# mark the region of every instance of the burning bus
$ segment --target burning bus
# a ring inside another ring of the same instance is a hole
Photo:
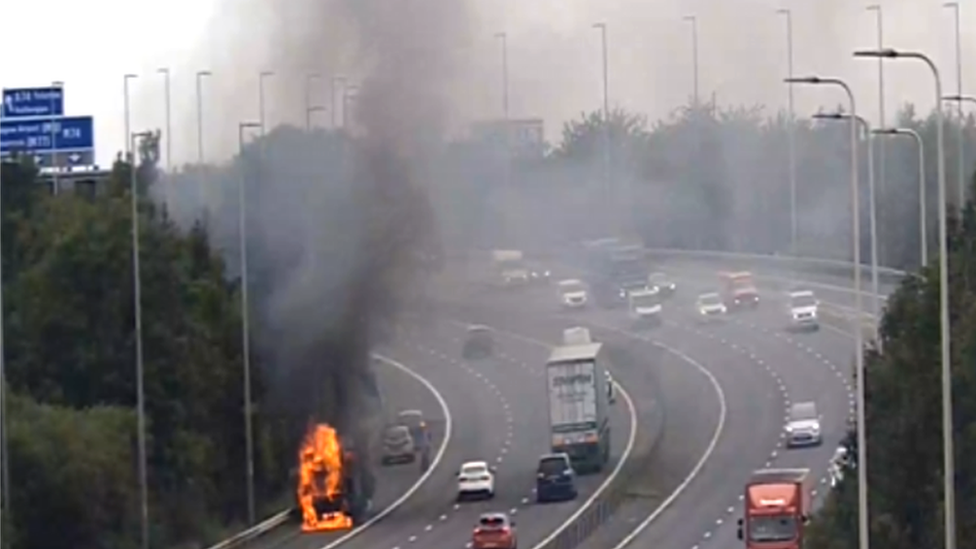
[[[310,426],[299,452],[298,483],[297,489],[298,509],[301,515],[303,532],[321,532],[348,529],[365,519],[370,510],[374,480],[369,469],[367,456],[358,456],[350,439],[344,441],[334,428],[327,424],[321,423]]]

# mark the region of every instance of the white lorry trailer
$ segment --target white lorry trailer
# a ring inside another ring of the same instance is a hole
[[[551,444],[551,452],[556,453],[566,453],[579,473],[600,472],[609,460],[610,452],[611,429],[609,419],[609,398],[606,353],[602,343],[584,343],[559,346],[553,349],[547,364],[547,382]]]
[[[518,250],[494,250],[492,253],[493,264],[497,275],[503,285],[508,286],[528,283],[530,279],[530,273],[524,262],[524,257],[522,252]]]

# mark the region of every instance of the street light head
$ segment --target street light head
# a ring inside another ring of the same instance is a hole
[[[784,81],[786,83],[803,84],[822,84],[822,79],[817,76],[806,76],[804,77],[793,77],[785,78]]]
[[[158,73],[166,75],[169,75],[170,71],[170,69],[168,68],[159,68],[157,71]]]
[[[201,70],[197,72],[197,76],[202,77],[208,77],[212,75],[212,72],[208,70]]]
[[[839,120],[848,118],[847,115],[839,113],[817,113],[812,115],[813,120],[814,119]]]
[[[138,76],[139,75],[130,73],[131,74],[128,74],[124,75],[124,79],[126,79],[126,80],[138,78]]]
[[[274,76],[274,72],[270,71],[263,71],[258,75],[262,78],[264,78]]]
[[[495,38],[505,38],[507,34],[505,33],[507,32],[496,32],[494,35]]]
[[[686,15],[681,18],[685,21],[694,22],[696,21],[696,16],[694,15]]]
[[[876,135],[896,135],[902,133],[902,131],[898,129],[894,128],[879,128],[878,129],[874,129],[870,132]]]
[[[958,2],[952,1],[950,2],[945,2],[942,7],[951,8],[959,9],[959,5]]]
[[[881,10],[881,6],[877,4],[874,4],[866,6],[866,10],[869,11],[876,11],[880,12]]]
[[[593,26],[593,28],[599,29],[603,30],[606,29],[606,23],[601,22],[599,23],[595,23]]]
[[[776,13],[779,14],[789,15],[791,14],[791,10],[787,8],[780,8],[776,10]]]
[[[853,53],[853,57],[876,58],[896,58],[901,56],[900,52],[891,48],[881,48],[883,49],[863,50],[858,50]]]

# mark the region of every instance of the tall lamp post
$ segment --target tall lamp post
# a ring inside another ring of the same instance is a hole
[[[196,104],[197,157],[198,168],[201,170],[201,176],[205,178],[204,165],[204,144],[203,93],[203,80],[211,76],[211,72],[206,70],[196,71],[195,80],[196,88],[195,92]],[[198,199],[203,206],[203,212],[206,219],[209,208],[213,206],[214,202],[210,185],[204,182],[201,177],[201,180],[198,184]]]
[[[828,114],[818,113],[811,118],[823,120],[848,120],[853,117],[861,126],[866,136],[868,151],[867,157],[868,165],[869,217],[871,252],[872,303],[873,315],[875,319],[880,318],[879,285],[878,274],[878,245],[876,220],[878,211],[876,200],[875,167],[873,152],[873,133],[869,122],[861,116],[842,113],[832,113]],[[880,335],[878,329],[879,322],[875,322],[875,339],[880,348]],[[862,320],[859,317],[857,322],[859,327]]]
[[[124,145],[126,154],[132,152],[131,143],[132,139],[131,124],[130,86],[130,82],[139,76],[135,74],[126,74],[123,78],[124,119],[125,133]]]
[[[886,140],[879,140],[878,145],[877,187],[883,196],[885,194],[886,180]],[[879,59],[878,64],[878,108],[879,124],[883,127],[886,123],[886,117],[884,88],[884,61]],[[867,7],[867,11],[876,13],[877,38],[877,48],[884,48],[883,8],[878,3]],[[879,252],[883,262],[889,261],[885,240],[881,238],[881,248]],[[876,213],[872,206],[872,215],[884,216],[884,208],[879,208]],[[881,224],[884,230],[885,225]]]
[[[923,267],[928,264],[927,235],[927,220],[924,143],[920,134],[912,128],[883,128],[874,130],[872,134],[884,136],[908,136],[912,137],[917,147],[918,161],[919,211],[920,219],[920,237],[921,241],[920,258],[920,265]]]
[[[138,167],[138,140],[153,136],[151,131],[132,133],[129,140],[131,153],[130,164],[130,184],[132,227],[132,257],[134,300],[136,359],[137,420],[138,468],[140,491],[141,549],[150,549],[149,531],[147,458],[144,377],[143,332],[141,294],[139,202],[139,194],[137,173]]]
[[[504,32],[497,32],[494,37],[500,41],[501,49],[501,88],[503,119],[503,132],[505,152],[505,172],[504,176],[506,188],[511,184],[511,129],[509,105],[508,67],[507,34]]]
[[[976,105],[976,97],[969,95],[965,95],[959,94],[946,96],[942,99],[959,103],[960,111],[960,119],[959,123],[960,133],[959,139],[960,147],[959,158],[960,164],[959,168],[962,190],[960,194],[964,202],[966,195],[966,178],[967,180],[966,167],[964,161],[965,140],[963,103],[971,103]]]
[[[52,93],[50,109],[52,114],[50,126],[50,133],[51,143],[49,160],[52,170],[52,191],[54,195],[59,194],[60,190],[59,174],[61,169],[59,156],[56,152],[56,147],[58,126],[56,123],[56,118],[53,114],[55,111],[55,97]],[[61,100],[63,103],[63,93],[64,83],[61,81],[54,81],[51,86],[60,90],[61,94]]]
[[[312,105],[312,87],[315,82],[321,79],[321,75],[316,73],[311,73],[306,75],[305,86],[304,106],[305,116],[305,127],[306,131],[311,131],[311,116],[313,112],[324,110],[321,106]]]
[[[614,205],[611,166],[611,124],[609,108],[608,56],[608,30],[606,22],[594,23],[593,28],[600,32],[601,40],[603,104],[604,142],[603,166],[605,190],[609,206]],[[612,233],[612,221],[613,217],[612,207],[608,207],[606,213],[606,229]]]
[[[788,83],[788,108],[789,112],[788,145],[789,178],[790,192],[791,245],[791,255],[798,255],[797,189],[796,172],[795,133],[794,83]],[[789,9],[785,8],[776,11],[785,17],[786,27],[787,64],[788,78],[793,78],[794,74],[793,63],[793,40],[792,13]]]
[[[172,128],[171,105],[171,73],[169,68],[160,68],[157,72],[163,76],[164,82],[164,92],[165,142],[166,160],[165,165],[167,173],[171,173],[172,165]],[[165,182],[164,199],[167,205],[170,205],[171,195],[170,182]]]
[[[958,132],[958,185],[957,196],[959,209],[962,210],[966,199],[965,149],[965,129],[963,123],[964,112],[961,100],[958,104],[959,125]],[[954,31],[955,40],[956,82],[957,86],[956,95],[962,96],[962,57],[960,15],[960,6],[957,1],[945,2],[942,7],[953,10],[955,26]]]
[[[239,122],[238,154],[241,162],[241,167],[238,196],[239,200],[239,244],[240,248],[242,337],[242,354],[244,374],[244,399],[246,462],[246,482],[249,525],[253,525],[255,521],[254,468],[253,429],[249,332],[249,288],[248,281],[246,191],[246,167],[243,156],[245,131],[249,129],[258,129],[263,133],[264,127],[262,122]]]
[[[694,15],[686,15],[682,19],[690,24],[691,34],[692,58],[693,80],[693,96],[696,109],[700,103],[699,73],[699,53],[698,26],[697,17]]]
[[[338,128],[338,124],[337,115],[338,111],[341,106],[341,102],[339,93],[339,89],[345,87],[346,81],[346,77],[342,75],[337,75],[332,77],[331,82],[331,95],[330,99],[331,105],[331,125],[334,130]],[[345,116],[344,111],[342,116]]]
[[[942,87],[940,73],[937,66],[926,54],[915,51],[905,51],[888,48],[873,50],[861,50],[854,52],[854,57],[892,59],[913,59],[920,60],[928,66],[934,78],[935,83],[937,138],[938,201],[939,215],[939,249],[941,345],[942,396],[944,471],[944,503],[945,549],[956,549],[955,503],[955,492],[954,479],[955,475],[952,406],[951,351],[949,304],[947,227],[946,198],[946,181],[944,147],[944,112],[942,106]]]
[[[856,317],[860,319],[863,311],[862,302],[859,197],[857,116],[855,98],[849,85],[841,79],[815,76],[786,78],[786,82],[791,83],[815,85],[830,85],[842,88],[848,96],[850,111],[851,171],[850,175],[852,197],[855,312]],[[868,497],[865,422],[865,384],[863,350],[863,331],[859,325],[855,332],[855,366],[858,395],[857,402],[857,467],[859,488],[858,493],[859,515],[859,549],[869,549],[869,539],[867,505]]]

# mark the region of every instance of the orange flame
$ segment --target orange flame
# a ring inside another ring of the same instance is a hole
[[[311,425],[299,452],[299,481],[297,493],[303,519],[301,528],[305,532],[317,532],[352,528],[352,519],[345,511],[342,492],[343,484],[343,452],[336,430],[327,424]]]

